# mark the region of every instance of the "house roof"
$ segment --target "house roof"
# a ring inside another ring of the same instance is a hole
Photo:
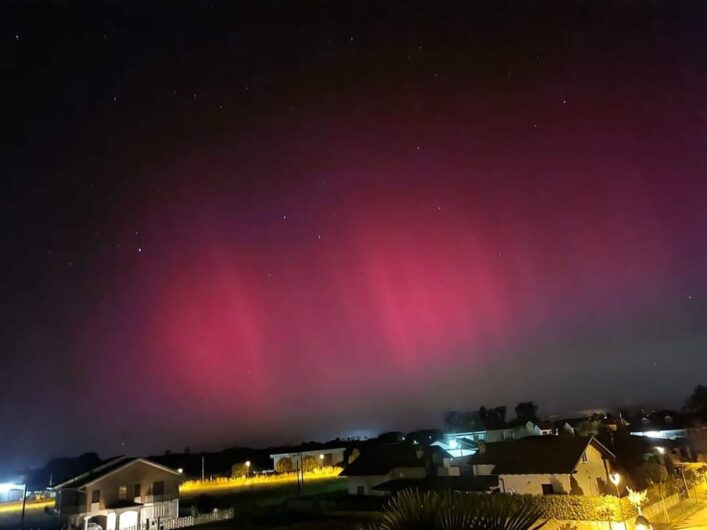
[[[349,476],[386,475],[392,470],[398,468],[425,467],[429,461],[436,457],[440,460],[445,457],[449,457],[449,454],[439,447],[433,446],[414,445],[406,443],[390,443],[369,447],[355,460],[344,468],[340,475]]]
[[[583,453],[590,443],[607,458],[614,458],[613,454],[594,438],[577,437],[569,438],[557,436],[537,436],[511,441],[487,443],[483,452],[480,451],[470,457],[469,463],[473,465],[481,464],[494,465],[493,475],[510,474],[572,473],[578,464]]]
[[[436,477],[398,479],[385,482],[374,487],[372,489],[379,491],[397,492],[409,488],[416,488],[422,490],[441,490],[485,492],[497,487],[499,483],[497,476],[438,476]]]
[[[99,465],[82,474],[76,476],[52,487],[53,490],[66,489],[76,489],[84,487],[93,483],[109,475],[139,462],[158,468],[162,470],[176,475],[180,475],[178,471],[143,458],[133,458],[122,456],[104,461]]]

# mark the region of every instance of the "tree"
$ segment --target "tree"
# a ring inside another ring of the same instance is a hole
[[[247,476],[248,472],[248,466],[246,466],[245,462],[240,462],[232,465],[232,474],[231,472],[232,477],[243,477]]]
[[[292,473],[295,469],[294,463],[291,458],[287,457],[283,457],[278,460],[275,465],[275,470],[279,473]]]
[[[534,402],[530,401],[521,402],[516,405],[515,410],[517,420],[525,423],[529,421],[534,422],[534,423],[538,421],[537,412],[538,406]]]
[[[541,522],[542,512],[538,504],[522,496],[488,495],[468,495],[457,493],[425,492],[414,489],[408,489],[400,492],[386,504],[379,522],[373,528],[380,530],[463,530],[471,529],[478,530],[536,530],[544,525],[545,521]]]
[[[490,408],[483,406],[479,408],[478,414],[483,428],[487,429],[491,429],[503,427],[506,421],[506,406],[498,406]]]
[[[702,385],[698,385],[693,391],[693,393],[686,399],[685,406],[685,410],[692,412],[697,412],[704,409],[707,409],[707,387]]]
[[[310,472],[315,470],[319,467],[319,463],[316,458],[310,455],[306,455],[302,460],[302,468],[304,472]]]
[[[461,432],[475,430],[479,423],[479,416],[477,412],[473,411],[464,411],[450,410],[445,415],[445,424],[448,431],[457,432]]]

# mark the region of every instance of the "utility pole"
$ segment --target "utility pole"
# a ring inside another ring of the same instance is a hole
[[[201,481],[203,482],[205,479],[205,459],[204,455],[202,455],[201,462]]]
[[[25,510],[26,506],[27,488],[27,484],[25,479],[23,490],[22,508],[21,511],[20,530],[24,530]]]

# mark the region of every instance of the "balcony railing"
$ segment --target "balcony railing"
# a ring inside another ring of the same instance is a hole
[[[137,502],[146,503],[150,503],[170,501],[178,497],[173,493],[165,493],[161,494],[156,494],[144,495],[141,497],[136,497],[135,500]]]

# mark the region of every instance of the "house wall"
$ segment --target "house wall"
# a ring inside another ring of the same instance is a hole
[[[86,511],[90,513],[93,490],[100,490],[100,501],[98,509],[105,509],[121,500],[119,494],[120,486],[127,486],[127,499],[131,500],[137,498],[134,494],[134,488],[136,484],[140,484],[140,498],[139,502],[143,503],[179,499],[179,485],[182,477],[139,461],[127,467],[114,473],[110,474],[93,484],[86,486]],[[161,480],[164,484],[163,495],[153,499],[153,484]]]
[[[583,495],[599,495],[602,493],[599,488],[597,478],[602,479],[605,483],[609,483],[608,474],[608,465],[604,460],[600,451],[590,444],[585,451],[587,462],[580,461],[573,475],[582,491]]]
[[[327,449],[318,451],[296,452],[292,453],[274,454],[270,455],[273,461],[273,468],[275,468],[279,460],[286,457],[291,459],[295,467],[298,465],[301,453],[303,459],[305,456],[311,456],[315,458],[319,461],[322,454],[324,455],[323,465],[328,466],[336,466],[344,463],[344,456],[345,448],[337,448],[335,449]]]
[[[350,495],[359,495],[358,488],[361,485],[364,489],[362,495],[385,495],[385,492],[378,491],[371,489],[387,481],[404,478],[423,478],[427,476],[426,468],[422,467],[415,467],[413,468],[397,468],[385,475],[377,475],[355,476],[347,477],[347,490]]]
[[[554,493],[570,493],[570,482],[569,475],[565,474],[530,474],[508,475],[503,474],[499,476],[499,483],[502,492],[522,494],[542,495],[543,491],[542,484],[552,484]]]

